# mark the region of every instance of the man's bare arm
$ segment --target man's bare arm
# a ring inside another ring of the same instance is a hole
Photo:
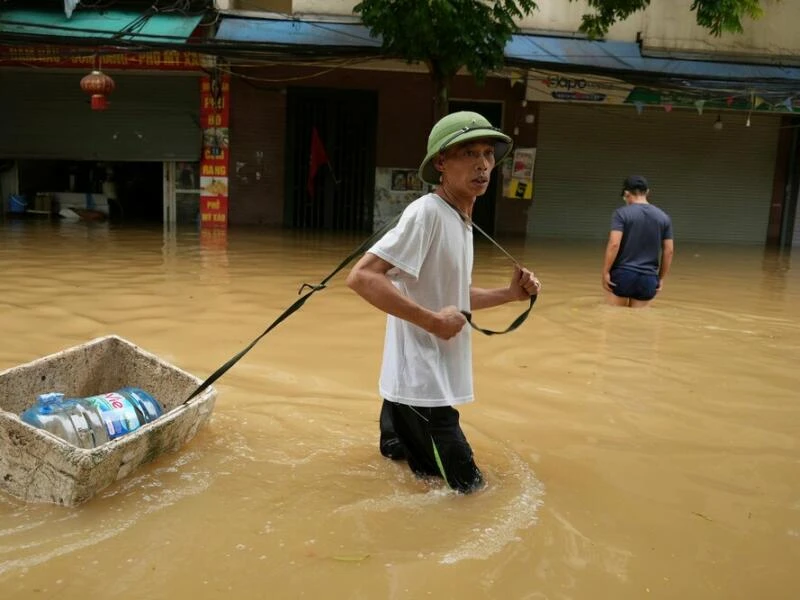
[[[516,266],[508,287],[487,289],[475,287],[470,287],[470,295],[471,311],[498,306],[509,302],[529,299],[533,295],[538,294],[541,288],[541,284],[532,271]]]
[[[610,271],[618,254],[622,237],[622,231],[615,230],[611,230],[609,236],[604,258],[604,263],[602,275],[602,284],[604,289],[611,291],[612,284],[610,277]]]
[[[674,241],[671,239],[665,239],[662,243],[662,254],[659,272],[659,280],[665,279],[670,270],[674,252]]]
[[[455,307],[447,307],[438,312],[426,309],[399,292],[387,276],[387,272],[393,268],[392,264],[371,253],[366,253],[351,270],[346,280],[347,285],[371,304],[382,311],[409,322],[443,339],[449,339],[458,333],[466,322],[464,315]]]

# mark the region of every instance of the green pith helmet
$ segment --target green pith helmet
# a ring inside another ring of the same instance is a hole
[[[494,141],[495,147],[495,159],[498,164],[510,151],[513,145],[511,138],[495,127],[484,117],[478,113],[466,111],[461,111],[445,116],[434,125],[429,135],[427,147],[427,154],[419,169],[419,176],[422,181],[434,185],[439,183],[440,175],[434,165],[434,159],[442,152],[451,146],[473,140],[485,139]]]

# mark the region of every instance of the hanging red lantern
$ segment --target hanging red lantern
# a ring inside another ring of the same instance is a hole
[[[95,70],[82,78],[80,84],[82,90],[91,96],[91,106],[92,110],[105,110],[107,107],[107,97],[115,88],[115,83],[113,79],[99,70]]]

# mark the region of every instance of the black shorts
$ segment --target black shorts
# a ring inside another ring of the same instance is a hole
[[[470,493],[483,487],[484,482],[482,474],[474,462],[472,450],[459,425],[459,412],[450,406],[430,408],[414,407],[402,404],[384,401],[390,407],[393,426],[396,433],[405,448],[407,461],[413,472],[419,476],[433,476],[443,478],[452,489],[464,493]]]
[[[644,301],[652,300],[656,295],[659,282],[657,275],[642,273],[624,268],[615,268],[610,273],[611,280],[615,285],[610,288],[614,295],[621,297]]]

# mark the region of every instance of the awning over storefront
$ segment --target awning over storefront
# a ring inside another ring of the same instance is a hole
[[[522,66],[541,66],[553,70],[558,67],[563,68],[609,72],[620,74],[634,74],[678,78],[736,81],[800,81],[800,69],[779,66],[647,57],[642,55],[638,44],[633,42],[597,41],[575,38],[566,38],[530,35],[515,35],[505,48],[505,55],[508,62]]]
[[[27,38],[64,38],[76,41],[99,40],[111,42],[170,43],[183,43],[192,34],[202,19],[202,15],[162,14],[128,10],[76,10],[69,19],[63,11],[50,11],[0,8],[0,37],[17,40]]]
[[[224,17],[215,37],[219,41],[290,47],[312,47],[376,49],[381,48],[381,40],[370,36],[369,30],[360,23],[343,23],[312,21]]]
[[[511,65],[526,68],[544,68],[552,71],[565,70],[588,72],[603,72],[620,76],[631,75],[726,81],[800,81],[800,69],[776,66],[678,59],[653,58],[642,56],[638,43],[604,41],[525,34],[517,34],[512,37],[505,49],[506,60]],[[305,48],[323,47],[329,50],[340,49],[373,51],[381,47],[381,39],[371,37],[368,28],[357,22],[348,23],[292,19],[269,19],[225,15],[214,39],[224,43],[235,43],[254,51],[258,47],[273,50],[282,49],[289,52]]]

